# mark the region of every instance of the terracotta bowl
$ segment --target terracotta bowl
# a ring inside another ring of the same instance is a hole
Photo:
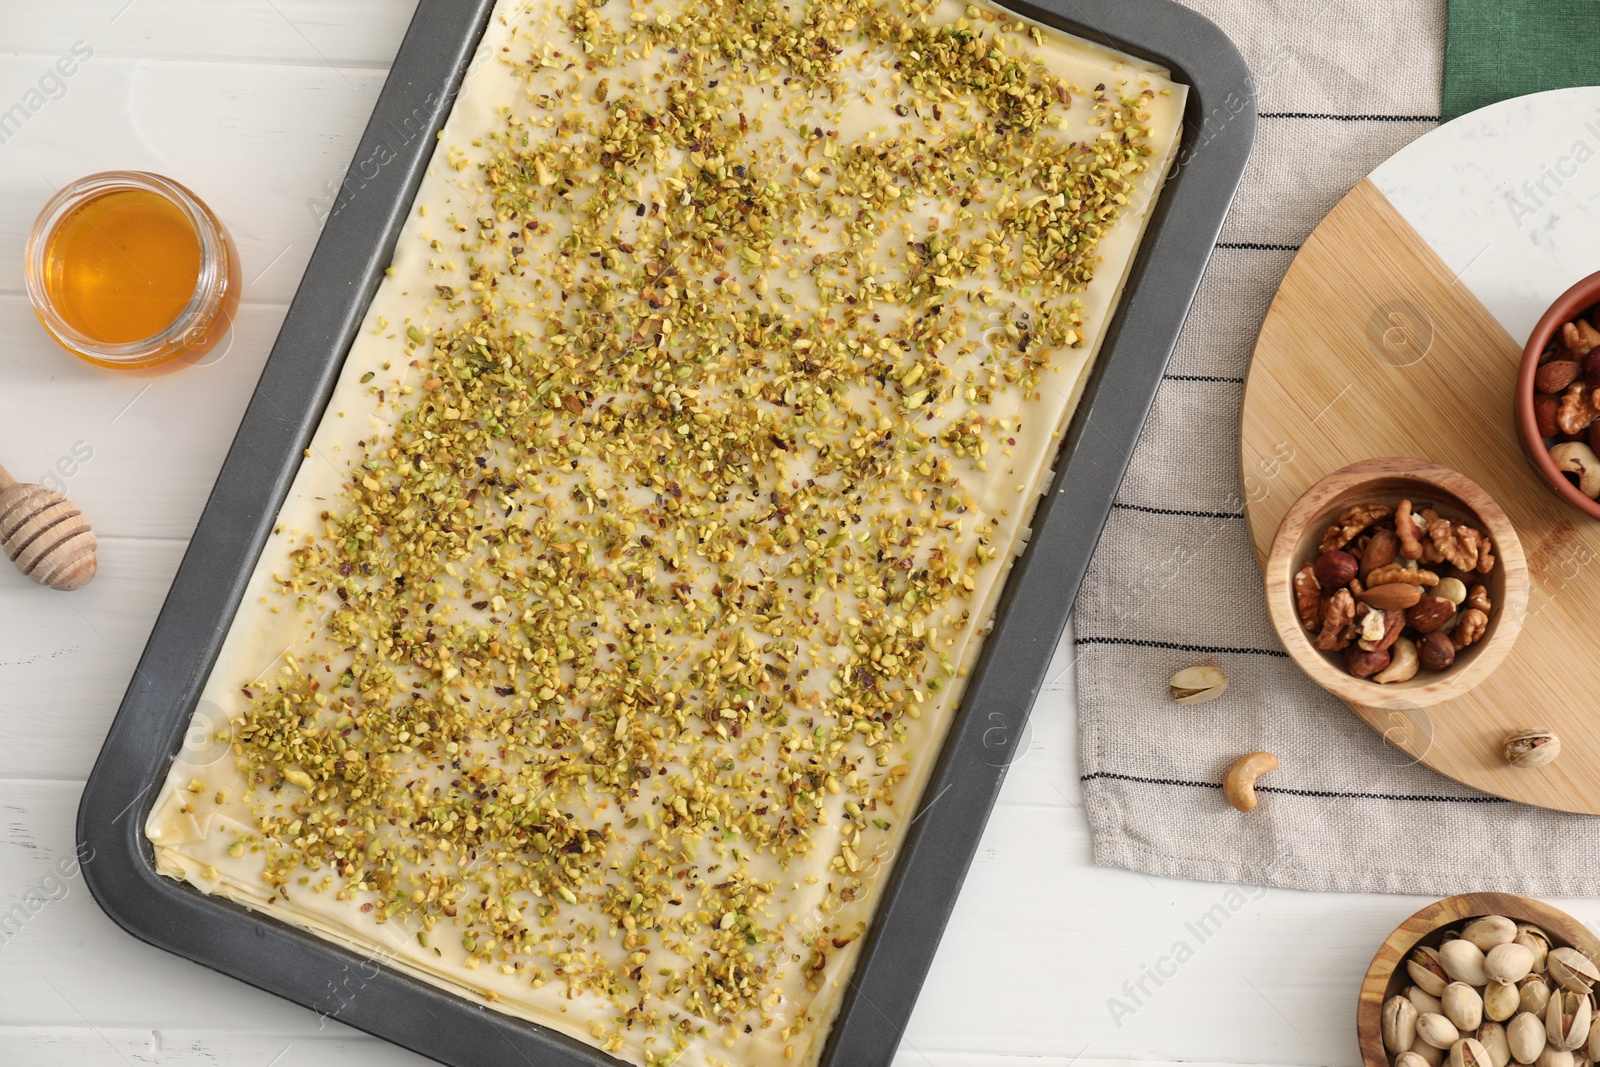
[[[1541,354],[1565,323],[1600,303],[1600,271],[1580,280],[1559,297],[1539,320],[1525,346],[1516,388],[1515,407],[1519,439],[1522,449],[1549,488],[1565,501],[1589,516],[1600,519],[1600,503],[1586,496],[1557,469],[1537,428],[1533,406],[1535,392],[1533,383]]]
[[[1523,624],[1530,583],[1522,547],[1510,520],[1493,498],[1465,475],[1426,460],[1389,457],[1362,461],[1331,473],[1308,489],[1288,510],[1274,538],[1263,569],[1269,610],[1279,637],[1294,662],[1322,687],[1349,702],[1374,707],[1424,707],[1459,697],[1486,678],[1507,655]],[[1291,579],[1300,568],[1316,559],[1322,534],[1342,510],[1356,503],[1373,502],[1394,506],[1402,499],[1410,499],[1415,506],[1433,506],[1441,516],[1476,527],[1491,537],[1498,563],[1483,579],[1493,605],[1485,636],[1459,653],[1450,669],[1440,672],[1423,669],[1406,682],[1378,683],[1348,674],[1342,653],[1319,651],[1298,617]]]
[[[1497,893],[1477,893],[1454,896],[1432,903],[1405,920],[1380,946],[1363,980],[1357,1010],[1357,1037],[1365,1067],[1390,1067],[1381,1036],[1381,1005],[1412,983],[1403,962],[1417,944],[1438,948],[1447,929],[1456,928],[1468,919],[1486,915],[1502,915],[1517,922],[1537,925],[1551,937],[1553,946],[1569,945],[1593,959],[1600,960],[1600,941],[1575,918],[1543,902],[1517,895]]]

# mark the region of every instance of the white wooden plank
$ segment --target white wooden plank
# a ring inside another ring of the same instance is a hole
[[[0,331],[8,340],[0,360],[5,385],[0,391],[0,459],[15,477],[64,489],[84,512],[100,537],[188,538],[193,529],[286,312],[284,306],[256,305],[242,307],[231,337],[197,364],[152,376],[99,368],[72,356],[43,331],[24,297],[0,295]]]
[[[68,594],[46,589],[10,573],[0,573],[0,777],[81,779],[88,773],[133,672],[155,617],[185,547],[181,541],[101,540],[99,573],[87,588]]]
[[[53,58],[79,39],[90,43],[99,55],[160,59],[203,59],[292,64],[389,67],[414,9],[415,0],[235,0],[222,4],[207,0],[75,0],[69,4],[31,4],[10,0],[2,6],[8,50]]]
[[[285,304],[292,296],[385,78],[382,70],[205,62],[146,62],[95,55],[63,81],[59,99],[36,94],[51,61],[37,56],[0,56],[0,142],[7,165],[0,169],[0,261],[20,265],[30,224],[56,188],[85,174],[114,169],[152,170],[167,175],[194,190],[220,217],[239,245],[245,300]],[[21,270],[0,271],[0,293],[23,293]],[[22,107],[25,119],[8,109]]]

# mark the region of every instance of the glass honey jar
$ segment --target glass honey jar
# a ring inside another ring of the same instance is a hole
[[[193,362],[214,348],[230,330],[240,297],[239,253],[225,227],[199,198],[181,184],[153,173],[128,171],[93,174],[65,186],[44,206],[31,231],[26,250],[26,281],[29,297],[42,324],[61,345],[91,363],[114,368],[149,368],[178,359]]]

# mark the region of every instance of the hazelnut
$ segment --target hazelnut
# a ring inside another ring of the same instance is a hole
[[[1429,670],[1442,671],[1452,666],[1456,655],[1456,651],[1448,635],[1438,630],[1424,633],[1418,643],[1418,653],[1421,664]]]
[[[1406,611],[1406,618],[1410,625],[1420,633],[1425,634],[1436,630],[1454,616],[1457,607],[1451,600],[1441,596],[1424,596],[1416,605]]]
[[[1333,550],[1322,553],[1315,562],[1313,572],[1320,585],[1325,589],[1334,589],[1347,585],[1357,574],[1360,565],[1353,555],[1342,550]]]
[[[1376,649],[1372,651],[1365,651],[1353,645],[1345,650],[1346,666],[1350,674],[1359,678],[1368,678],[1388,667],[1392,658],[1389,649]]]

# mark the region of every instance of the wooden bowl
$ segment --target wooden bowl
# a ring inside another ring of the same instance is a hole
[[[1600,503],[1586,496],[1557,469],[1538,430],[1533,410],[1534,380],[1541,354],[1565,323],[1600,303],[1600,271],[1580,280],[1559,297],[1538,321],[1525,346],[1516,387],[1515,408],[1519,441],[1525,454],[1552,492],[1577,509],[1594,518],[1600,518]]]
[[[1437,948],[1445,931],[1473,917],[1495,914],[1542,928],[1552,939],[1552,945],[1570,945],[1593,959],[1600,959],[1600,941],[1577,919],[1540,901],[1508,893],[1476,893],[1453,896],[1433,903],[1409,917],[1392,932],[1377,951],[1363,981],[1357,1009],[1357,1038],[1365,1067],[1389,1067],[1390,1062],[1381,1040],[1381,1005],[1411,983],[1403,961],[1419,943]]]
[[[1322,687],[1345,700],[1365,706],[1418,708],[1459,697],[1488,676],[1506,656],[1522,627],[1530,590],[1525,556],[1513,526],[1500,506],[1478,485],[1460,473],[1425,460],[1389,457],[1366,460],[1333,472],[1310,487],[1287,511],[1270,547],[1264,567],[1264,582],[1269,610],[1280,639],[1294,662]],[[1424,669],[1408,682],[1379,683],[1349,675],[1341,653],[1319,651],[1297,616],[1292,579],[1301,567],[1317,558],[1319,540],[1336,515],[1354,503],[1375,502],[1393,506],[1403,499],[1430,504],[1444,517],[1476,527],[1491,536],[1498,562],[1484,580],[1493,608],[1484,637],[1459,653],[1450,669],[1438,673]]]

